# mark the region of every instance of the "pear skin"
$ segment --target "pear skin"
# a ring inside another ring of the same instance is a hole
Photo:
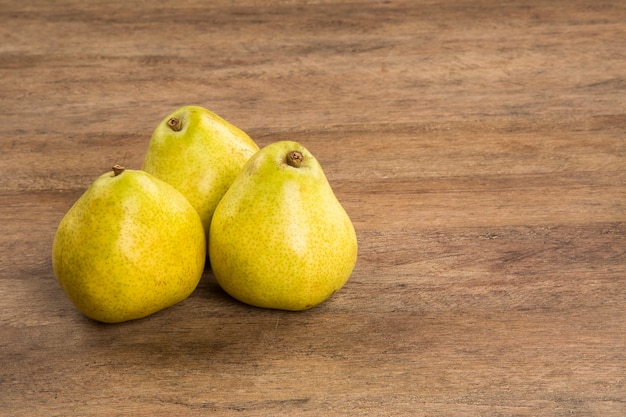
[[[259,307],[297,311],[311,308],[326,300],[347,282],[355,266],[357,255],[357,238],[352,222],[333,192],[319,163],[310,152],[297,142],[281,141],[264,147],[250,159],[217,206],[210,229],[209,240],[209,256],[212,269],[218,283],[231,296],[245,303]]]
[[[60,222],[54,238],[52,254],[53,270],[60,286],[75,306],[88,318],[107,323],[115,323],[142,318],[183,301],[194,291],[202,275],[206,258],[206,238],[199,215],[182,194],[168,184],[143,171],[129,170],[116,166],[113,171],[101,175],[73,205]]]
[[[176,110],[162,120],[154,130],[141,169],[167,182],[183,194],[200,215],[207,237],[211,219],[216,206],[246,162],[259,148],[253,140],[243,131],[207,109],[199,106],[185,106]]]

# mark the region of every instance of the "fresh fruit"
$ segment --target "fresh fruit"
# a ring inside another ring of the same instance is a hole
[[[353,224],[333,192],[318,162],[308,150],[296,142],[282,141],[264,147],[250,159],[217,206],[213,217],[208,241],[211,266],[218,283],[228,294],[245,303],[260,307],[289,310],[304,310],[317,305],[327,299],[347,282],[356,263],[357,241]]]
[[[214,210],[220,200],[245,163],[259,148],[256,144],[246,133],[205,108],[197,106],[186,106],[178,109],[162,120],[154,131],[144,160],[142,169],[172,185],[184,195],[199,214],[207,235]]]
[[[187,298],[195,289],[203,272],[206,256],[205,235],[199,215],[183,195],[167,183],[144,172],[115,166],[112,171],[100,176],[73,205],[60,222],[54,239],[52,258],[54,272],[58,282],[69,298],[84,315],[101,322],[115,323],[142,318],[178,303]]]

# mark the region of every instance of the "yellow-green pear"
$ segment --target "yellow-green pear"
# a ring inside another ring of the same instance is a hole
[[[200,215],[207,237],[212,216],[216,206],[245,163],[259,148],[253,140],[243,131],[207,109],[199,106],[185,106],[176,110],[162,120],[154,131],[142,166],[143,170],[171,184],[185,196]]]
[[[106,323],[116,323],[144,317],[183,301],[194,291],[202,275],[206,258],[206,238],[199,215],[182,194],[165,182],[143,171],[126,169],[116,165],[113,170],[100,176],[72,206],[60,222],[55,235],[52,254],[53,269],[59,285],[76,307],[89,318]]]
[[[296,141],[281,141],[266,146],[250,159],[217,206],[210,229],[209,242],[209,257],[216,280],[225,291],[236,299],[253,306],[296,311],[311,308],[326,300],[347,282],[355,266],[357,254],[357,241],[353,224],[332,190],[320,165],[311,153]]]

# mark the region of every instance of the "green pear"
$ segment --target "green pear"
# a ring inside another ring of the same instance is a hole
[[[59,285],[76,307],[89,318],[106,323],[115,323],[142,318],[183,301],[194,291],[202,275],[206,258],[206,237],[198,214],[182,194],[165,182],[143,171],[128,170],[116,165],[112,171],[99,176],[73,205],[60,222],[54,238],[52,256],[53,269]]]
[[[297,311],[314,307],[330,297],[347,282],[355,266],[357,254],[357,240],[353,224],[332,190],[320,165],[311,153],[297,142],[281,141],[264,147],[249,160],[218,205],[214,214],[208,241],[211,266],[217,282],[231,296],[245,303],[259,307]]]
[[[161,121],[154,131],[142,166],[143,170],[169,183],[182,193],[199,213],[207,236],[212,216],[216,206],[246,162],[259,148],[256,144],[246,133],[205,108],[197,106],[185,106],[176,110]]]

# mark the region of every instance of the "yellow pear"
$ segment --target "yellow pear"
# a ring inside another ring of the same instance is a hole
[[[73,205],[60,222],[54,238],[52,255],[53,269],[58,282],[75,306],[86,316],[101,322],[115,323],[142,318],[180,302],[188,297],[195,289],[202,275],[206,258],[206,244],[204,231],[198,214],[182,194],[165,182],[141,171],[115,166],[112,171],[99,176]]]
[[[143,164],[141,169],[167,182],[178,190],[185,196],[200,215],[207,236],[211,219],[216,206],[245,163],[259,148],[256,144],[246,133],[207,109],[197,106],[185,106],[176,110],[162,120],[153,132]]]
[[[319,163],[310,152],[297,142],[281,141],[264,147],[249,160],[220,202],[215,211],[209,234],[209,257],[214,275],[222,288],[234,298],[253,306],[296,311],[310,308],[324,301],[341,288],[348,280],[356,263],[357,241],[353,224],[331,188]]]

